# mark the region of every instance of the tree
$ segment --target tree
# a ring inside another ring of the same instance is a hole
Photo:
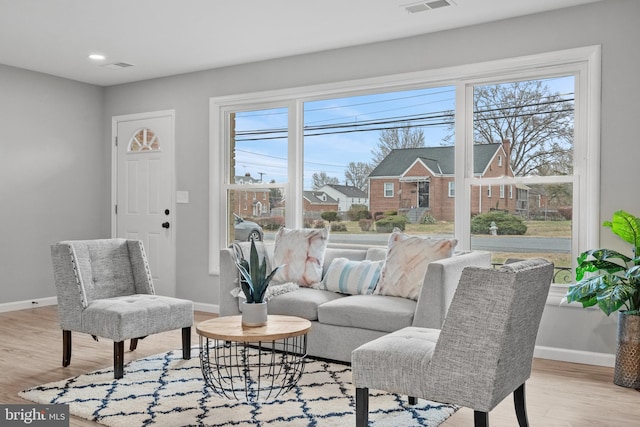
[[[505,140],[511,140],[511,166],[516,176],[557,174],[561,175],[571,173],[571,157],[573,146],[573,119],[574,113],[573,100],[567,100],[558,93],[552,93],[549,87],[538,81],[524,81],[502,84],[476,87],[474,93],[474,142],[481,144],[501,142]]]
[[[339,183],[339,180],[335,177],[331,177],[325,172],[324,171],[317,173],[313,173],[312,178],[312,186],[313,190],[317,190],[321,188],[326,185],[334,185]]]
[[[392,149],[407,148],[415,148],[424,147],[425,143],[424,138],[424,133],[422,129],[413,127],[406,125],[405,126],[391,129],[387,129],[380,131],[379,140],[377,148],[371,151],[373,158],[373,167],[379,164],[389,153]]]
[[[351,162],[347,165],[347,169],[345,171],[345,184],[353,186],[363,191],[367,192],[368,188],[368,183],[367,179],[372,169],[371,165],[363,162]]]
[[[270,205],[272,208],[282,201],[282,192],[280,189],[276,188],[271,188],[269,197],[270,199]],[[275,179],[271,179],[270,183],[276,183]]]

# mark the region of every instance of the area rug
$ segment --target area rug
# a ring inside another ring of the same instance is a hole
[[[174,427],[185,426],[288,426],[341,426],[355,425],[355,403],[350,366],[311,359],[307,360],[305,371],[297,385],[274,401],[250,403],[226,399],[215,394],[204,382],[197,351],[194,347],[191,360],[182,360],[182,350],[177,350],[136,360],[125,365],[124,378],[114,381],[112,369],[104,369],[75,377],[30,388],[19,393],[22,398],[41,404],[69,404],[70,414],[108,426],[119,427],[152,426]],[[406,426],[438,426],[456,411],[455,406],[418,399],[417,405],[409,406],[406,397],[370,390],[369,411],[370,425],[395,427]]]

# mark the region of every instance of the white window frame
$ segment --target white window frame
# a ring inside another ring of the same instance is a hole
[[[505,197],[505,184],[500,184],[499,189],[499,197],[500,199],[504,199]]]
[[[384,182],[383,187],[384,185],[383,193],[383,197],[386,198],[390,198],[394,197],[395,192],[394,189],[394,183],[392,182]]]
[[[455,181],[449,181],[448,184],[448,197],[452,198],[455,197]]]
[[[225,115],[233,111],[287,106],[289,110],[289,181],[285,186],[288,201],[286,223],[289,228],[302,226],[303,104],[308,101],[373,93],[377,91],[405,90],[446,85],[456,86],[455,161],[455,235],[459,241],[457,249],[469,251],[471,239],[470,233],[471,189],[472,185],[521,184],[540,184],[564,182],[572,182],[575,195],[573,211],[581,213],[573,216],[572,253],[576,254],[599,245],[600,129],[601,46],[596,45],[533,55],[381,77],[287,89],[210,98],[210,211],[209,270],[211,274],[219,274],[219,249],[226,246],[227,226],[226,192],[229,186],[224,181],[228,155]],[[574,167],[575,176],[561,177],[474,178],[472,169],[473,125],[473,85],[494,82],[572,74],[576,77]],[[554,285],[551,294],[560,302],[566,288],[553,294]],[[262,183],[261,188],[271,187]]]

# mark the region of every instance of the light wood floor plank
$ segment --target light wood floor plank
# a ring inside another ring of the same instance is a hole
[[[0,338],[2,342],[0,354],[0,403],[26,403],[16,394],[23,389],[44,383],[64,379],[112,365],[113,343],[103,339],[96,343],[89,335],[73,334],[73,352],[70,366],[62,368],[62,334],[57,321],[56,306],[49,306],[0,314]],[[640,425],[640,395],[638,391],[615,386],[612,381],[614,371],[610,368],[534,359],[532,378],[527,382],[527,405],[531,427],[615,427]],[[181,331],[177,330],[147,337],[138,343],[138,348],[133,352],[128,351],[128,342],[125,348],[125,362],[181,347]],[[517,426],[511,395],[490,413],[490,426],[495,427],[508,427]],[[468,427],[473,425],[473,411],[463,408],[443,424],[443,427]],[[70,425],[76,427],[94,427],[100,424],[73,417]],[[196,312],[196,323],[216,316],[208,313]],[[197,346],[198,338],[194,327],[192,331],[192,343]]]

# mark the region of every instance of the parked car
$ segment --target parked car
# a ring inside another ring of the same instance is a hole
[[[246,220],[235,214],[234,215],[234,220],[235,240],[244,241],[252,241],[250,240],[263,241],[263,231],[260,225],[252,221]]]

